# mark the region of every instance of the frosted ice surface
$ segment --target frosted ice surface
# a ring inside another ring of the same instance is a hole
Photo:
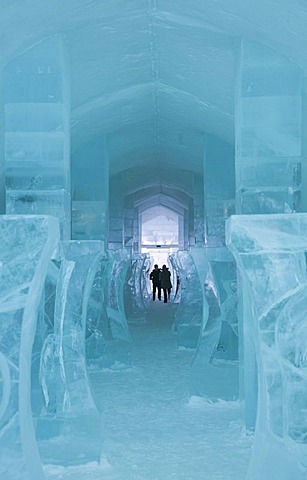
[[[1,240],[0,257],[1,280],[0,317],[0,367],[1,377],[0,430],[0,477],[6,480],[15,480],[20,477],[26,480],[44,478],[36,442],[30,404],[31,393],[31,367],[32,345],[35,335],[42,290],[51,256],[59,240],[59,229],[58,220],[50,217],[38,216],[8,216],[0,216],[0,236]]]
[[[305,314],[307,303],[307,281],[305,252],[307,248],[307,214],[275,215],[233,216],[228,222],[227,231],[228,244],[234,255],[249,292],[253,315],[251,333],[255,338],[259,383],[259,389],[255,445],[247,479],[279,478],[285,480],[290,478],[305,479],[307,472],[307,414],[306,343],[303,339],[305,334]]]

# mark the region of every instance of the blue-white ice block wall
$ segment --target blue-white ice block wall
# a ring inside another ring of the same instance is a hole
[[[72,180],[72,238],[78,240],[98,240],[107,241],[108,233],[109,201],[109,161],[107,145],[105,138],[100,138],[85,145],[72,155],[72,166],[71,170]]]
[[[253,43],[242,41],[239,52],[235,104],[236,194],[236,212],[245,214],[266,213],[287,213],[300,211],[301,170],[302,78],[302,72],[297,66],[278,53],[266,47]]]
[[[225,220],[234,212],[235,194],[235,154],[234,147],[216,137],[210,135],[206,135],[204,153],[204,198],[205,220],[205,244],[211,247],[219,247],[225,245]]]
[[[6,67],[3,74],[3,98],[5,106],[5,174],[6,196],[6,213],[23,214],[48,214],[58,217],[60,221],[62,239],[69,239],[71,226],[70,175],[70,83],[69,66],[65,45],[61,36],[54,36],[33,47],[12,60]]]

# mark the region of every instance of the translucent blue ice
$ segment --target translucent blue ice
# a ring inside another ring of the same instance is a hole
[[[2,479],[11,480],[22,478],[29,480],[35,478],[40,479],[44,478],[40,457],[36,441],[31,404],[31,371],[32,345],[34,341],[42,291],[50,260],[59,240],[59,226],[56,218],[39,216],[1,216],[0,220],[1,240],[0,258],[1,272],[1,290],[0,313],[1,317],[0,338],[1,401],[0,406],[0,471]]]

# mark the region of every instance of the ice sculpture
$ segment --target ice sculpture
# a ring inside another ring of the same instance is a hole
[[[89,367],[96,370],[101,368],[105,365],[106,339],[108,336],[108,329],[109,325],[106,308],[107,290],[106,286],[107,266],[108,262],[106,258],[100,260],[95,276],[91,292],[88,303],[86,326],[86,360]]]
[[[43,407],[43,399],[39,375],[41,358],[41,354],[45,340],[49,334],[53,333],[54,327],[54,310],[56,291],[56,286],[59,275],[59,269],[58,262],[53,258],[49,263],[46,279],[41,298],[39,313],[37,323],[36,333],[32,350],[32,364],[31,368],[32,372],[31,399],[33,415],[37,417],[40,413]]]
[[[146,277],[148,277],[148,272],[150,268],[150,262],[148,254],[134,254],[131,260],[131,264],[127,276],[130,277],[125,286],[125,309],[129,323],[142,322],[146,321],[146,310],[149,298],[147,287]]]
[[[118,250],[108,251],[109,264],[108,268],[107,285],[108,290],[107,299],[107,311],[112,339],[109,343],[108,348],[109,348],[108,355],[115,365],[119,367],[131,364],[131,346],[132,340],[127,321],[124,299],[124,290],[127,279],[127,273],[130,263],[129,252],[123,249]]]
[[[103,255],[103,243],[99,241],[72,241],[60,243],[61,265],[56,297],[54,324],[54,334],[49,335],[45,342],[42,354],[41,373],[41,379],[45,402],[45,409],[38,421],[38,426],[37,430],[39,439],[44,440],[56,437],[51,449],[47,442],[40,442],[40,450],[44,460],[52,463],[56,462],[64,465],[82,463],[92,460],[100,461],[101,452],[101,418],[94,401],[88,376],[85,353],[86,322],[88,313],[88,304],[96,273]]]
[[[59,240],[59,224],[57,219],[51,217],[37,216],[8,216],[0,216],[1,247],[0,252],[1,283],[0,318],[0,472],[0,478],[4,480],[15,480],[20,477],[25,480],[44,479],[44,477],[35,437],[31,408],[31,365],[32,347],[35,335],[37,318],[42,291],[50,258]]]
[[[131,339],[127,322],[124,303],[124,287],[130,260],[128,254],[125,250],[108,251],[111,262],[111,267],[109,271],[109,276],[107,310],[110,322],[113,338],[116,339],[130,342]]]
[[[203,319],[203,298],[202,289],[198,274],[192,257],[190,253],[186,251],[178,251],[176,254],[170,255],[170,260],[180,278],[180,284],[181,300],[175,317],[174,328],[177,333],[177,340],[178,346],[182,346],[188,348],[196,348]]]
[[[272,215],[234,216],[229,219],[227,227],[227,242],[235,257],[243,278],[252,308],[252,317],[244,317],[244,322],[251,324],[250,333],[254,339],[257,359],[259,392],[255,438],[255,444],[247,478],[251,480],[261,480],[269,478],[275,480],[288,480],[292,478],[302,480],[307,478],[307,375],[306,322],[305,315],[307,304],[307,280],[305,252],[307,248],[307,214],[302,214],[290,215]]]
[[[209,262],[213,280],[217,291],[221,323],[220,328],[220,335],[217,346],[216,351],[214,355],[215,359],[226,360],[238,360],[238,329],[237,306],[237,284],[236,265],[234,261],[211,261]]]
[[[230,280],[235,278],[235,271],[231,262],[227,261],[208,261],[212,253],[205,249],[192,248],[191,252],[202,289],[203,319],[196,353],[192,365],[190,385],[190,394],[207,397],[211,402],[218,399],[232,400],[238,397],[238,361],[237,342],[233,340],[233,336],[237,337],[232,328],[232,323],[237,329],[236,306],[232,295],[227,296],[226,287]]]

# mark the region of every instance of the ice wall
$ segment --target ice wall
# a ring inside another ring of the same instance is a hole
[[[6,480],[16,480],[17,478],[42,480],[44,477],[35,437],[31,405],[31,370],[32,350],[35,334],[41,296],[49,262],[59,240],[59,228],[58,221],[52,217],[34,216],[13,216],[0,216],[1,245],[0,252],[1,278],[0,320],[0,377],[1,381],[0,426],[0,477]]]
[[[69,239],[71,226],[70,171],[70,80],[64,42],[61,36],[56,36],[42,42],[13,59],[4,69],[3,90],[3,100],[5,104],[5,151],[6,213],[29,214],[50,214],[60,219],[61,239]]]
[[[250,303],[252,316],[244,318],[244,322],[248,323],[250,335],[254,338],[258,369],[258,386],[259,390],[255,439],[255,444],[247,478],[251,480],[262,480],[266,478],[285,480],[292,478],[303,480],[307,475],[307,415],[306,340],[306,326],[305,315],[307,300],[306,248],[307,214],[275,215],[234,216],[228,221],[227,242],[235,257],[246,287],[244,292],[249,294],[245,301]]]
[[[236,212],[245,214],[270,213],[287,213],[300,211],[301,169],[302,104],[302,72],[299,67],[277,52],[259,44],[242,40],[239,51],[237,73],[235,105],[236,161]]]

